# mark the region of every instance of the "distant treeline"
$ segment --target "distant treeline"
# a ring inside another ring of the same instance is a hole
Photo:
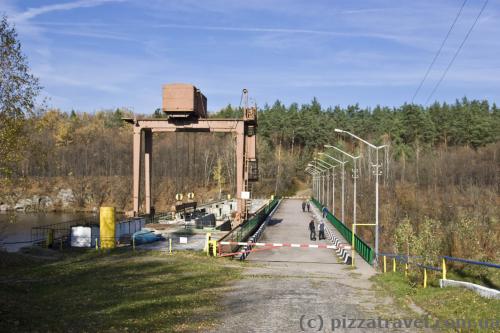
[[[498,141],[500,137],[500,110],[495,104],[491,105],[486,101],[468,100],[464,98],[453,104],[436,103],[428,107],[406,104],[396,108],[383,107],[361,108],[356,104],[345,108],[335,107],[322,108],[315,98],[310,104],[284,106],[279,100],[271,106],[266,105],[259,109],[258,130],[260,168],[265,181],[274,182],[278,172],[283,179],[276,179],[278,192],[287,192],[292,178],[301,173],[315,151],[322,150],[323,144],[336,144],[347,145],[349,149],[362,149],[356,141],[335,132],[336,127],[356,134],[376,144],[390,144],[390,159],[405,164],[429,151],[451,147],[468,147],[475,149]],[[134,116],[127,109],[108,110],[91,113],[62,112],[56,109],[51,109],[28,118],[25,134],[30,143],[24,153],[24,160],[17,175],[23,177],[89,176],[127,176],[131,175],[132,129],[121,118]],[[231,140],[220,135],[198,134],[156,135],[155,144],[155,177],[179,178],[184,170],[197,183],[208,185],[213,181],[211,174],[218,159],[222,158],[223,175],[227,185],[234,186],[234,158],[232,154]],[[210,117],[241,117],[241,109],[229,105]],[[277,157],[281,160],[292,159],[278,170]],[[161,113],[157,111],[150,116],[163,117]],[[191,165],[183,169],[183,162]],[[268,185],[268,191],[274,186]]]
[[[296,147],[315,148],[331,142],[336,138],[335,128],[340,128],[379,143],[386,139],[391,142],[396,150],[402,152],[411,150],[420,145],[427,146],[468,146],[476,148],[497,141],[500,136],[500,110],[494,102],[491,106],[487,101],[469,100],[465,97],[453,104],[441,103],[435,103],[427,107],[413,104],[405,104],[399,107],[389,107],[361,108],[357,105],[352,105],[342,108],[338,106],[322,108],[319,102],[314,98],[310,104],[299,105],[294,103],[287,107],[278,101],[271,106],[266,105],[260,109],[259,120],[259,133],[260,137],[276,143],[280,142],[288,148]],[[229,105],[215,115],[219,117],[231,117],[240,115],[242,111]]]

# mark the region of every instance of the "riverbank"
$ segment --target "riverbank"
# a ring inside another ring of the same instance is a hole
[[[107,332],[181,332],[206,331],[214,327],[215,323],[213,314],[221,310],[218,297],[230,282],[240,277],[239,263],[208,257],[198,252],[185,252],[169,255],[151,251],[134,253],[128,250],[117,249],[107,253],[69,250],[61,253],[48,250],[39,250],[30,256],[0,252],[0,331],[11,332],[37,331],[42,332],[92,331]]]

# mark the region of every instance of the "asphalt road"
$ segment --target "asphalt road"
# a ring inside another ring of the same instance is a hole
[[[366,328],[368,321],[363,324],[365,328],[342,328],[353,323],[350,319],[372,319],[376,320],[380,317],[397,319],[412,316],[395,306],[390,298],[380,296],[374,289],[369,277],[375,274],[374,270],[358,256],[357,268],[353,270],[338,260],[333,250],[328,249],[276,248],[269,250],[253,253],[249,256],[243,279],[236,282],[228,293],[222,296],[225,309],[218,314],[222,324],[216,328],[215,332],[383,332],[416,332],[416,329],[400,329]],[[281,204],[263,235],[260,241],[267,242],[315,244],[325,243],[328,241],[309,241],[308,223],[313,217],[313,213],[302,213],[300,200],[284,200]],[[357,327],[360,321],[353,322]],[[339,237],[335,229],[330,228]]]

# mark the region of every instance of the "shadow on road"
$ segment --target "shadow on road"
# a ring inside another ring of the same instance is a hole
[[[282,222],[284,220],[282,219],[272,219],[268,222],[268,226],[273,226]]]

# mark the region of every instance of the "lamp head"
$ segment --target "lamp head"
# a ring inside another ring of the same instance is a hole
[[[345,131],[337,128],[336,128],[333,130],[338,133],[342,133]]]

